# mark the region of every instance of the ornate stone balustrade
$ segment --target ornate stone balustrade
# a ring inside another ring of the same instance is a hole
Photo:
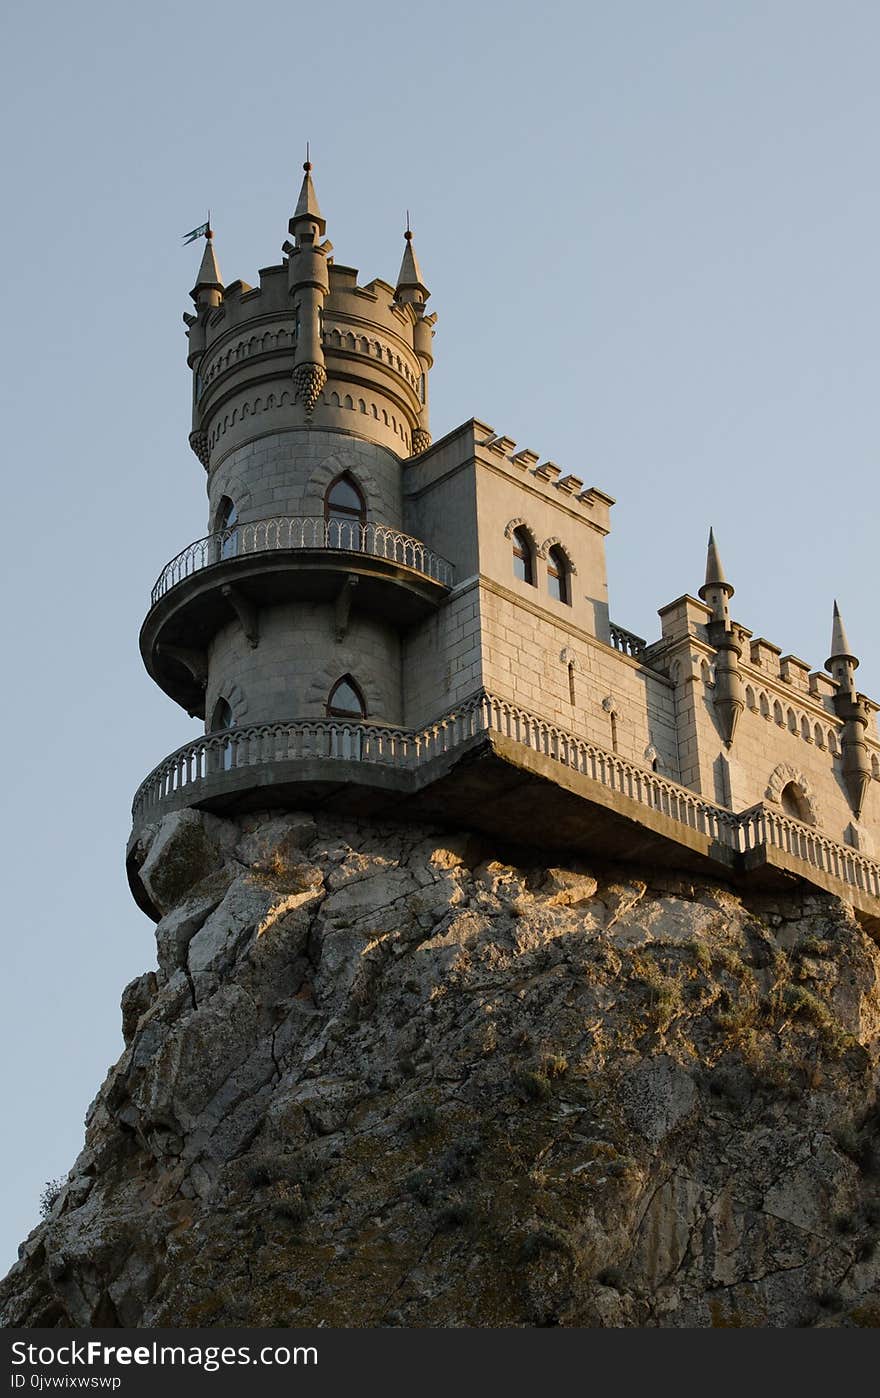
[[[647,646],[647,641],[613,622],[609,622],[610,643],[613,648],[621,653],[636,659],[641,659]]]
[[[207,780],[243,769],[310,759],[331,759],[412,770],[482,734],[497,734],[552,759],[619,795],[744,856],[763,847],[777,850],[809,869],[814,869],[865,894],[880,899],[880,863],[825,837],[819,831],[763,804],[737,815],[668,779],[586,741],[499,697],[483,691],[419,731],[374,724],[322,719],[254,725],[201,736],[162,761],[140,786],[132,804],[135,830],[181,804],[196,803]]]
[[[239,524],[193,542],[166,565],[152,590],[151,601],[153,606],[175,585],[196,573],[229,559],[278,550],[317,550],[362,554],[402,565],[446,587],[453,587],[454,567],[419,540],[399,531],[377,523],[364,524],[314,517],[279,516]]]
[[[782,852],[816,869],[873,897],[880,899],[880,864],[853,849],[830,840],[815,828],[792,818],[762,803],[741,814],[738,818],[741,842],[740,851],[744,853],[764,845]]]

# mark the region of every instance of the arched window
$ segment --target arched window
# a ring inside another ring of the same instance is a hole
[[[229,703],[225,698],[219,698],[214,707],[211,720],[210,732],[215,732],[232,729],[235,722],[233,712]],[[233,763],[233,743],[229,740],[223,746],[218,755],[218,767],[224,770],[231,770]]]
[[[363,734],[349,726],[361,723],[366,718],[366,707],[360,689],[351,675],[344,675],[332,686],[327,703],[327,716],[337,721],[337,726],[328,734],[329,756],[346,759],[361,759],[363,750]]]
[[[532,543],[527,532],[522,528],[518,528],[512,533],[513,551],[513,568],[515,577],[531,585],[535,586]]]
[[[324,505],[327,547],[360,551],[362,547],[362,527],[366,521],[366,507],[364,498],[358,486],[350,474],[344,473],[332,481],[325,494]]]
[[[571,605],[570,568],[566,556],[561,547],[557,546],[550,547],[547,557],[548,590],[551,597],[563,603]]]
[[[218,505],[215,524],[215,532],[220,535],[220,558],[224,559],[235,556],[238,551],[237,507],[231,498],[223,496]]]
[[[334,684],[327,701],[327,717],[347,718],[359,721],[366,717],[366,707],[360,690],[351,675],[345,675]]]
[[[789,782],[782,790],[780,799],[783,810],[785,814],[795,819],[809,824],[813,823],[809,804],[802,789],[797,782]]]

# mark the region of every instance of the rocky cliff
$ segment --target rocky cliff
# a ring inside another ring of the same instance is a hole
[[[880,1323],[880,1120],[876,1097],[880,1012],[878,952],[844,905],[823,894],[757,903],[716,886],[636,869],[550,867],[467,836],[270,812],[229,822],[187,811],[148,831],[138,852],[143,885],[159,911],[157,965],[123,992],[124,1050],[87,1114],[85,1149],[0,1291],[4,1325],[661,1326],[874,1325]]]

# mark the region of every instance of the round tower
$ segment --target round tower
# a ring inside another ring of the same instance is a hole
[[[135,799],[135,828],[172,806],[191,804],[184,789],[200,781],[199,805],[263,802],[259,787],[283,783],[283,756],[298,764],[297,781],[304,777],[303,761],[322,758],[321,780],[332,778],[325,761],[349,762],[401,723],[401,633],[436,610],[452,586],[452,567],[403,529],[402,461],[430,446],[427,381],[435,316],[425,314],[426,290],[408,231],[398,286],[377,279],[360,287],[355,269],[334,264],[308,162],[280,264],[260,270],[258,287],[222,281],[210,228],[186,320],[194,396],[190,444],[207,472],[208,532],[177,554],[158,576],[139,642],[150,677],[189,713],[206,721],[204,750],[173,756],[146,780]],[[265,771],[254,751],[262,744],[274,747]]]

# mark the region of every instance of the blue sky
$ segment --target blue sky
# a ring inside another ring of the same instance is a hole
[[[142,672],[136,642],[152,584],[165,561],[205,529],[204,473],[187,446],[190,391],[181,318],[201,250],[179,242],[211,206],[221,268],[227,282],[279,260],[309,138],[319,196],[339,261],[393,280],[407,207],[438,320],[431,409],[435,437],[472,415],[617,497],[608,554],[613,619],[648,638],[658,635],[657,607],[700,585],[709,523],[715,526],[740,622],[818,668],[827,656],[833,596],[839,596],[866,693],[880,696],[875,553],[878,543],[878,178],[880,8],[860,0],[617,0],[613,3],[334,4],[83,4],[8,9],[0,63],[5,331],[0,339],[6,525],[2,558],[5,745],[1,843],[4,857],[3,1097],[9,1129],[0,1212],[0,1268],[35,1221],[42,1182],[67,1170],[81,1145],[83,1112],[121,1046],[119,996],[125,982],[154,963],[151,925],[131,903],[122,868],[131,796],[144,774],[196,729]]]

